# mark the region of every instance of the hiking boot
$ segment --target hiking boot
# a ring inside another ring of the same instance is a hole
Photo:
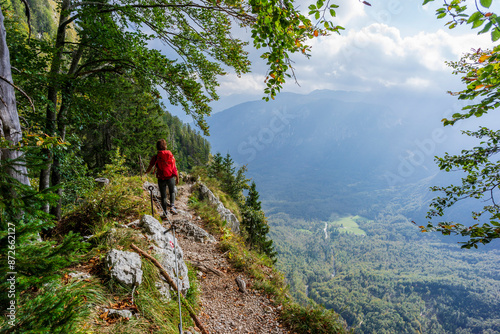
[[[167,217],[168,216],[164,213],[161,213],[160,216],[161,219],[166,219]]]
[[[170,208],[170,210],[173,214],[177,214],[178,213],[174,205],[173,204]]]

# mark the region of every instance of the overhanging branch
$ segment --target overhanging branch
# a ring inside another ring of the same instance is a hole
[[[33,110],[34,113],[35,111],[35,107],[32,100],[31,99],[23,90],[16,86],[4,77],[0,76],[0,79],[7,83],[20,92],[23,96],[27,98]]]

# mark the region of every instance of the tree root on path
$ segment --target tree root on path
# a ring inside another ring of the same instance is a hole
[[[155,266],[159,268],[160,273],[164,276],[168,283],[177,293],[181,295],[181,300],[184,306],[185,306],[196,325],[202,332],[202,334],[209,334],[209,332],[205,329],[203,325],[196,315],[192,307],[188,303],[182,295],[177,286],[170,276],[162,266],[156,259],[139,248],[135,244],[131,244],[131,248],[137,252],[151,261]]]

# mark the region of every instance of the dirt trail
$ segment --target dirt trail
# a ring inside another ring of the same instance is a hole
[[[202,307],[201,311],[198,315],[206,328],[211,333],[219,333],[223,334],[236,333],[289,333],[278,320],[279,311],[270,301],[267,297],[252,289],[252,279],[242,273],[235,270],[227,260],[226,255],[221,252],[218,242],[214,244],[206,244],[198,243],[180,234],[178,236],[179,243],[184,252],[185,261],[197,261],[223,272],[224,276],[219,276],[214,273],[206,273],[198,272],[198,278],[200,282],[200,295]],[[194,211],[188,208],[187,202],[191,192],[191,185],[187,184],[179,187],[176,204],[179,214],[174,216],[170,215],[171,220],[187,219],[203,228],[204,222],[197,218]],[[237,284],[235,280],[239,276],[247,283],[247,290],[245,294],[239,291]]]

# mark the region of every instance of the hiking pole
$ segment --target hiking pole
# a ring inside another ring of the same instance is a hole
[[[148,188],[149,192],[150,190],[151,207],[152,216],[154,217],[154,209],[153,198],[153,194],[154,186],[150,185]]]

